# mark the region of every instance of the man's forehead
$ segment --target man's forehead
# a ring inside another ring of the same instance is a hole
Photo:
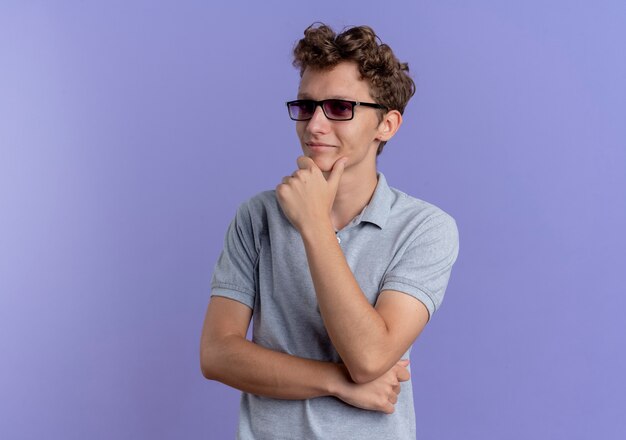
[[[355,63],[342,63],[329,69],[315,69],[307,68],[302,75],[298,90],[298,97],[302,99],[355,99],[358,95],[362,100],[370,95],[369,83],[361,78],[360,74]]]
[[[347,94],[326,94],[328,95],[324,95],[323,99],[332,99],[347,100],[351,100],[355,97]],[[298,99],[310,99],[317,100],[318,96],[314,96],[310,93],[302,92],[299,91],[297,95]]]

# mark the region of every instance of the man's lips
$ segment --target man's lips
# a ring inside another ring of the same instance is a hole
[[[336,148],[332,145],[318,142],[306,142],[305,145],[310,148],[322,149],[323,148]]]

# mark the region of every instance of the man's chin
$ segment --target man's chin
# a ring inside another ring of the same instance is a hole
[[[335,162],[337,158],[331,157],[325,156],[327,157],[321,156],[309,156],[314,162],[321,171],[326,173],[331,171]]]

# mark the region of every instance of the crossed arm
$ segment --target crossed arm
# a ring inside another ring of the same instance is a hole
[[[381,292],[374,308],[367,300],[348,265],[336,238],[330,214],[346,162],[344,157],[336,161],[328,177],[324,175],[311,158],[302,155],[297,161],[299,169],[276,188],[276,195],[283,211],[302,237],[313,282],[322,317],[330,338],[346,366],[353,381],[357,383],[366,383],[376,379],[395,364],[418,336],[428,321],[429,316],[426,306],[418,300],[404,293],[388,290]]]
[[[344,365],[301,358],[268,349],[246,340],[246,333],[251,317],[251,309],[235,300],[214,296],[211,300],[208,308],[201,339],[201,366],[204,376],[209,379],[216,380],[245,392],[279,399],[306,399],[323,396],[334,396],[353,406],[365,409],[392,413],[400,390],[400,383],[409,379],[408,361],[399,361],[377,379],[366,384],[355,384],[350,377]]]

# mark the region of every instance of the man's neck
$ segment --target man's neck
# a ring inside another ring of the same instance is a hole
[[[377,173],[375,168],[363,175],[363,173],[354,174],[347,170],[344,172],[339,185],[331,213],[331,220],[336,230],[340,230],[353,220],[364,208],[370,202],[378,182]]]

